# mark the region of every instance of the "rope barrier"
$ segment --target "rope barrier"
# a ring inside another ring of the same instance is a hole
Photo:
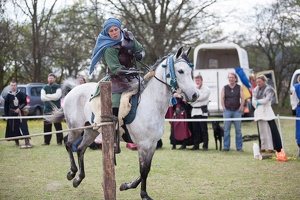
[[[263,120],[267,121],[275,119],[279,118],[278,117],[268,118],[260,118],[258,119],[254,117],[233,118],[210,118],[210,117],[207,119],[178,119],[166,118],[165,121],[172,122],[185,122],[204,121],[208,121],[206,122],[215,121],[252,121]],[[0,119],[39,119],[45,119],[43,118],[47,115],[43,115],[39,116],[25,116],[5,117],[1,117],[0,115]],[[279,117],[280,119],[291,120],[300,120],[300,117],[299,117],[280,116]]]
[[[0,138],[0,141],[7,141],[17,139],[21,139],[34,137],[48,135],[59,133],[71,131],[76,130],[80,130],[89,128],[93,128],[93,127],[97,126],[112,125],[114,123],[112,122],[103,122],[105,123],[95,124],[97,125],[92,125],[81,127],[76,128],[68,129],[57,131],[50,132],[44,133],[33,134],[29,135],[14,137],[4,138]]]
[[[227,121],[256,121],[261,120],[268,121],[278,119],[295,120],[300,120],[300,117],[296,117],[278,116],[277,114],[277,117],[267,118],[269,117],[263,118],[258,118],[260,119],[253,117],[235,118],[217,118],[199,119],[170,119],[172,118],[165,119],[165,121],[172,122],[187,122],[204,121],[208,122],[215,121],[222,121],[220,122]]]
[[[165,119],[165,121],[170,122],[202,122],[206,121],[207,122],[218,121],[222,122],[227,121],[253,121],[262,120],[267,121],[277,119],[279,124],[280,133],[282,132],[280,123],[280,119],[289,120],[300,120],[300,117],[295,117],[281,116],[277,115],[277,117],[269,118],[262,118],[258,119],[254,117],[234,118],[218,118],[198,119]],[[82,127],[57,131],[50,132],[44,133],[33,134],[24,136],[13,137],[7,138],[0,138],[0,141],[7,141],[17,139],[21,139],[33,137],[48,135],[65,132],[76,130],[79,130],[88,128],[92,128],[96,126],[100,126],[109,125],[113,124],[113,122],[105,122],[99,124],[86,126]],[[21,116],[17,116],[15,117],[0,117],[0,119],[21,119],[19,118],[26,119],[43,118],[46,116],[25,116],[19,117]]]
[[[0,119],[17,119],[15,118],[20,119],[42,119],[47,115],[41,115],[39,116],[13,116],[15,117],[7,116],[3,116],[1,117],[0,115]]]

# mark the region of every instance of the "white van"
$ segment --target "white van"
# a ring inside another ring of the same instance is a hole
[[[236,73],[238,69],[244,76],[244,82],[248,82],[247,85],[251,84],[249,80],[250,76],[254,72],[249,68],[248,57],[247,52],[236,44],[232,43],[211,43],[207,44],[202,44],[196,47],[194,51],[194,74],[201,74],[203,78],[203,83],[210,88],[210,95],[208,107],[209,113],[212,116],[222,116],[223,110],[221,104],[221,93],[222,89],[228,82],[227,76],[229,72],[234,72]],[[240,77],[238,84],[242,85],[244,88],[245,95],[248,99],[245,105],[245,116],[253,116],[253,112],[250,100],[251,96],[248,88],[242,82]],[[241,74],[237,73],[239,76]]]
[[[297,83],[297,78],[300,74],[300,69],[297,69],[293,74],[291,79],[290,86],[290,102],[293,116],[294,115],[296,115],[296,113],[295,109],[292,108],[295,106],[293,106],[295,103],[293,101],[292,95],[294,90],[293,85]]]

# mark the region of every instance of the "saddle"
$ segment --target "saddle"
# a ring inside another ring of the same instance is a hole
[[[138,98],[141,91],[146,88],[147,82],[155,75],[155,71],[151,71],[145,75],[143,80],[141,83],[141,87],[138,87],[138,85],[135,81],[131,86],[130,89],[122,93],[120,101],[118,117],[119,122],[119,126],[115,128],[117,129],[120,128],[120,136],[125,140],[123,136],[124,132],[128,134],[125,124],[129,124],[135,119],[136,111],[138,103]],[[89,101],[93,114],[90,122],[96,124],[101,123],[101,114],[100,93],[100,88],[101,87],[97,86],[96,91],[91,95],[90,102]],[[104,78],[100,81],[108,81],[110,80]],[[95,127],[93,129],[98,131],[99,127]],[[113,85],[112,88],[114,88]],[[140,92],[137,91],[140,90]]]
[[[134,91],[123,92],[121,96],[119,109],[118,116],[120,132],[120,135],[123,135],[126,131],[126,127],[124,130],[124,126],[127,124],[128,124],[132,123],[136,116],[136,112],[138,104],[138,99],[139,93],[138,95],[138,90],[132,90]]]

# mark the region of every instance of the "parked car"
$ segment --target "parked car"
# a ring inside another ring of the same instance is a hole
[[[27,108],[29,111],[29,115],[42,115],[43,111],[43,103],[41,100],[41,92],[42,88],[47,84],[41,83],[30,83],[26,84],[19,84],[17,88],[21,91],[27,94],[26,95],[27,104],[25,108]],[[8,93],[10,89],[10,86],[6,86],[1,93],[0,98],[0,115],[4,115],[4,98]]]

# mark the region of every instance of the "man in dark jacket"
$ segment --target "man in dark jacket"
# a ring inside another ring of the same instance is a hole
[[[56,78],[55,74],[51,73],[48,76],[48,84],[44,86],[44,87],[41,91],[41,99],[44,103],[44,109],[43,111],[44,115],[49,115],[52,113],[53,109],[53,105],[54,105],[58,108],[60,108],[60,101],[62,94],[62,92],[59,84],[56,83]],[[52,123],[50,122],[45,120],[44,123],[44,132],[52,132]],[[58,145],[62,145],[63,135],[63,133],[57,133],[56,135],[57,143]],[[45,135],[44,138],[44,142],[43,146],[46,145],[50,145],[50,140],[51,142],[52,135]],[[56,131],[62,130],[62,125],[59,121],[58,123],[54,123],[54,124]]]
[[[16,117],[24,115],[24,114],[23,110],[27,103],[26,100],[26,94],[17,89],[17,85],[16,81],[11,81],[10,84],[11,91],[9,91],[7,95],[5,97],[5,101],[4,108],[5,116],[14,116]],[[21,136],[25,135],[29,135],[28,127],[26,119],[9,119],[7,120],[6,133],[6,138],[13,137]],[[32,146],[29,141],[29,138],[25,138],[25,148],[31,148]],[[19,140],[15,138],[15,145],[19,147]],[[24,148],[24,146],[21,147]]]

